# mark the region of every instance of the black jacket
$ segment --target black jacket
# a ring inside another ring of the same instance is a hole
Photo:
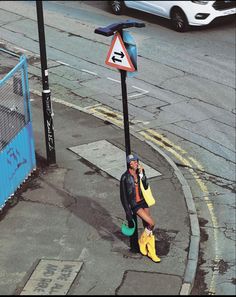
[[[137,204],[136,199],[136,195],[134,179],[132,175],[130,174],[128,170],[121,176],[120,183],[120,198],[121,202],[126,214],[126,218],[128,222],[132,220],[132,210]],[[142,180],[144,188],[147,189],[148,187],[148,183],[147,178],[145,174],[145,172],[143,169],[143,175]],[[143,197],[140,187],[140,178],[138,175],[138,180],[140,195],[140,197]]]

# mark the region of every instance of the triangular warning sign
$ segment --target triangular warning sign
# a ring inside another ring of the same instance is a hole
[[[105,63],[110,66],[113,67],[124,70],[132,72],[135,71],[135,67],[133,65],[128,53],[122,40],[121,36],[117,31],[112,41]]]

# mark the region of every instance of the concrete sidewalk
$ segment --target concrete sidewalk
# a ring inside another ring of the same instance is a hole
[[[53,102],[56,146],[57,167],[44,167],[43,158],[38,158],[37,177],[28,182],[28,188],[21,195],[19,202],[8,210],[1,222],[0,291],[1,295],[24,294],[116,295],[166,295],[189,294],[194,279],[198,250],[198,238],[193,239],[193,220],[189,211],[192,196],[186,195],[186,186],[185,181],[175,165],[157,148],[131,135],[131,147],[133,152],[137,153],[145,166],[149,166],[149,173],[153,174],[149,181],[156,199],[156,205],[150,209],[156,222],[155,236],[158,254],[161,258],[161,263],[155,263],[140,254],[134,254],[129,251],[129,239],[121,234],[120,227],[125,217],[119,198],[119,180],[111,175],[116,169],[100,165],[96,165],[96,160],[107,162],[109,157],[109,151],[119,149],[123,154],[123,160],[117,159],[117,171],[125,164],[124,131],[108,122],[81,111]],[[44,134],[41,101],[40,96],[32,95],[32,114],[37,154],[45,158]],[[138,219],[139,235],[143,229],[141,223]],[[62,278],[63,271],[67,271],[67,277]],[[95,153],[105,157],[93,157]],[[86,155],[91,146],[93,151]],[[54,272],[60,270],[60,277]]]
[[[13,206],[10,200],[0,218],[1,237],[0,246],[0,294],[45,295],[169,295],[189,295],[194,282],[197,264],[199,243],[199,226],[190,188],[180,171],[171,159],[153,143],[145,141],[136,130],[138,125],[130,126],[132,152],[137,153],[146,170],[152,190],[156,199],[156,205],[151,208],[151,212],[156,222],[155,234],[157,252],[161,259],[161,263],[154,263],[147,257],[129,252],[129,239],[120,232],[121,223],[125,220],[125,214],[120,202],[119,191],[119,178],[126,168],[125,159],[124,132],[122,126],[123,121],[119,118],[112,121],[106,116],[99,118],[97,113],[92,114],[91,109],[77,106],[69,103],[62,98],[52,98],[53,104],[57,165],[49,167],[45,165],[46,151],[41,96],[40,92],[31,90],[33,124],[37,157],[37,170],[21,188],[16,195],[18,202]],[[4,66],[2,70],[4,74],[13,67],[18,59],[9,59],[5,53],[1,52],[0,60]],[[138,218],[138,231],[140,236],[143,229],[141,222]],[[35,87],[35,78],[31,77],[30,85]],[[110,118],[114,116],[110,111]]]

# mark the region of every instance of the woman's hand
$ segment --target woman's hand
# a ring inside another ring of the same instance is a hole
[[[141,164],[138,165],[138,170],[140,179],[144,178],[143,177],[143,174],[144,170]]]
[[[138,167],[139,173],[143,173],[143,166],[139,163]]]

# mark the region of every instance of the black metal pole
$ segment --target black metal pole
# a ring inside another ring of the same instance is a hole
[[[123,114],[124,128],[125,140],[126,156],[128,156],[131,152],[130,141],[129,124],[128,107],[127,96],[126,77],[127,74],[125,70],[120,70],[121,78],[122,97],[123,109]]]
[[[127,74],[125,70],[120,70],[121,76],[122,99],[123,107],[123,116],[124,126],[125,140],[126,156],[128,156],[131,152],[130,140],[129,125],[128,107],[127,96],[126,78],[126,74]],[[133,213],[133,218],[135,222],[136,226],[134,234],[130,237],[130,248],[131,252],[137,253],[139,252],[138,237],[138,229],[137,216]],[[129,227],[133,227],[131,222],[128,223]],[[127,165],[127,170],[128,168],[128,163]]]
[[[54,130],[52,114],[53,115],[51,100],[51,93],[49,87],[48,75],[47,62],[46,50],[45,41],[44,24],[43,11],[43,5],[41,0],[36,0],[37,13],[38,25],[39,43],[40,49],[41,69],[42,75],[42,82],[43,88],[42,95],[43,111],[44,119],[45,139],[46,145],[47,161],[49,165],[56,164],[55,144],[54,135]]]
[[[121,78],[122,97],[123,109],[123,116],[124,126],[125,140],[126,156],[127,156],[132,153],[131,152],[130,138],[129,127],[129,119],[128,108],[127,93],[126,80],[127,72],[124,70],[120,70]],[[131,252],[136,253],[140,252],[139,251],[138,238],[138,226],[137,217],[134,213],[133,218],[135,222],[136,226],[134,234],[130,237],[130,248]],[[131,222],[128,223],[129,227],[133,227]],[[120,32],[122,38],[122,32]]]

